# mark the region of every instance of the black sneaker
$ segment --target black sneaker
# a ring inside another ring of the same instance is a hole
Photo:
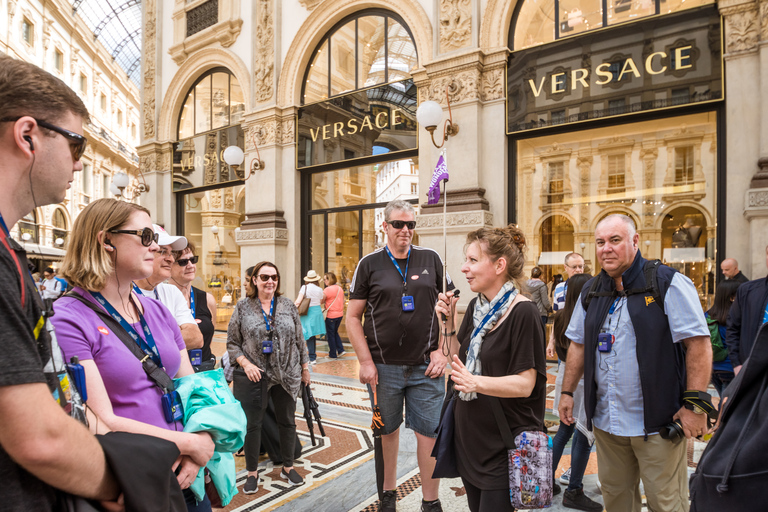
[[[280,474],[281,478],[287,480],[289,484],[293,486],[297,486],[303,484],[305,480],[294,470],[296,469],[292,469],[287,474],[283,468]]]
[[[561,487],[558,484],[557,482],[553,482],[553,496],[559,495],[561,491]]]
[[[443,510],[439,499],[437,500],[429,502],[422,500],[421,505],[421,512],[443,512]]]
[[[254,476],[248,476],[246,481],[243,487],[243,492],[246,494],[252,494],[257,492],[258,488],[259,478]]]
[[[564,494],[562,503],[564,507],[590,512],[603,512],[603,505],[590,499],[584,494],[583,489],[570,490],[566,489]]]
[[[397,490],[390,490],[388,491],[384,491],[381,499],[379,503],[379,512],[396,512],[397,508]]]

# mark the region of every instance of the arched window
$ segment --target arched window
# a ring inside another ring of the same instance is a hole
[[[191,88],[187,96],[179,116],[178,133],[179,140],[188,138],[198,134],[240,123],[245,107],[244,94],[235,76],[227,68],[215,68],[200,77]]]
[[[509,40],[509,49],[518,50],[540,45],[588,31],[632,21],[650,16],[669,13],[714,3],[713,0],[544,0],[524,0],[518,9]]]
[[[395,14],[381,10],[370,10],[358,13],[342,20],[322,39],[314,53],[310,66],[306,71],[302,95],[304,105],[356,90],[406,79],[417,65],[417,54],[412,35],[403,21]]]
[[[53,213],[52,220],[53,230],[52,230],[54,245],[57,247],[62,248],[66,247],[68,238],[68,228],[66,218],[63,211],[58,207]],[[57,242],[61,239],[61,243]]]

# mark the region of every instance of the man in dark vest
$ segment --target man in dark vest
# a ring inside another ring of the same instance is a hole
[[[638,249],[639,236],[631,218],[624,215],[610,215],[597,224],[595,236],[597,255],[602,271],[586,284],[574,311],[566,335],[572,342],[569,349],[559,411],[562,422],[573,423],[573,393],[583,373],[588,428],[594,429],[597,445],[598,471],[607,512],[639,512],[641,508],[639,483],[642,478],[649,508],[657,512],[684,512],[689,510],[686,444],[661,438],[659,431],[674,421],[679,421],[686,438],[703,435],[707,430],[706,416],[683,406],[682,396],[686,390],[706,391],[710,375],[712,356],[709,333],[695,287],[689,278],[664,265],[659,265],[655,273],[657,284],[654,289],[646,283],[645,261]]]

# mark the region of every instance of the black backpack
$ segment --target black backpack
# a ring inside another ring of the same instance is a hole
[[[619,293],[615,291],[606,291],[598,292],[596,291],[600,283],[600,274],[592,279],[591,285],[584,300],[584,311],[588,309],[590,303],[594,297],[607,296],[615,297],[616,296],[627,296],[637,294],[645,294],[650,293],[653,300],[661,309],[664,313],[664,305],[665,293],[662,295],[657,279],[657,272],[658,268],[661,264],[660,260],[656,259],[654,260],[647,260],[644,265],[643,272],[646,284],[646,288],[635,288]]]
[[[768,451],[768,329],[765,324],[759,330],[750,355],[739,373],[724,392],[720,426],[706,448],[690,481],[691,512],[741,512],[766,510],[764,493],[768,478],[768,465],[765,461],[765,455]]]

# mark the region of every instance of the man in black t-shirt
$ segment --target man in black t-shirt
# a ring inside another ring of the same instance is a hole
[[[442,260],[434,250],[411,245],[415,224],[415,213],[412,204],[397,199],[386,206],[383,227],[387,236],[387,245],[364,257],[357,266],[350,288],[350,299],[347,311],[347,330],[360,364],[360,382],[377,388],[377,401],[382,413],[382,447],[384,463],[384,492],[379,511],[396,511],[397,458],[399,446],[399,427],[402,422],[404,401],[406,409],[406,426],[416,433],[423,494],[422,511],[442,511],[438,497],[439,480],[431,478],[434,468],[434,460],[430,455],[434,444],[444,392],[444,372],[447,361],[440,345],[441,325],[434,312],[437,295],[442,290],[443,268]],[[448,278],[448,289],[454,289],[453,285]]]
[[[4,356],[0,361],[0,507],[6,510],[48,511],[61,509],[61,496],[57,489],[76,495],[99,500],[117,500],[119,491],[100,444],[87,428],[65,412],[65,408],[78,407],[78,397],[66,393],[62,359],[50,322],[41,307],[41,301],[27,266],[25,251],[9,236],[9,228],[38,206],[62,202],[76,172],[82,170],[80,158],[85,147],[83,125],[89,118],[87,109],[77,95],[61,81],[36,66],[0,54],[0,178],[4,184],[0,191],[0,342]]]

